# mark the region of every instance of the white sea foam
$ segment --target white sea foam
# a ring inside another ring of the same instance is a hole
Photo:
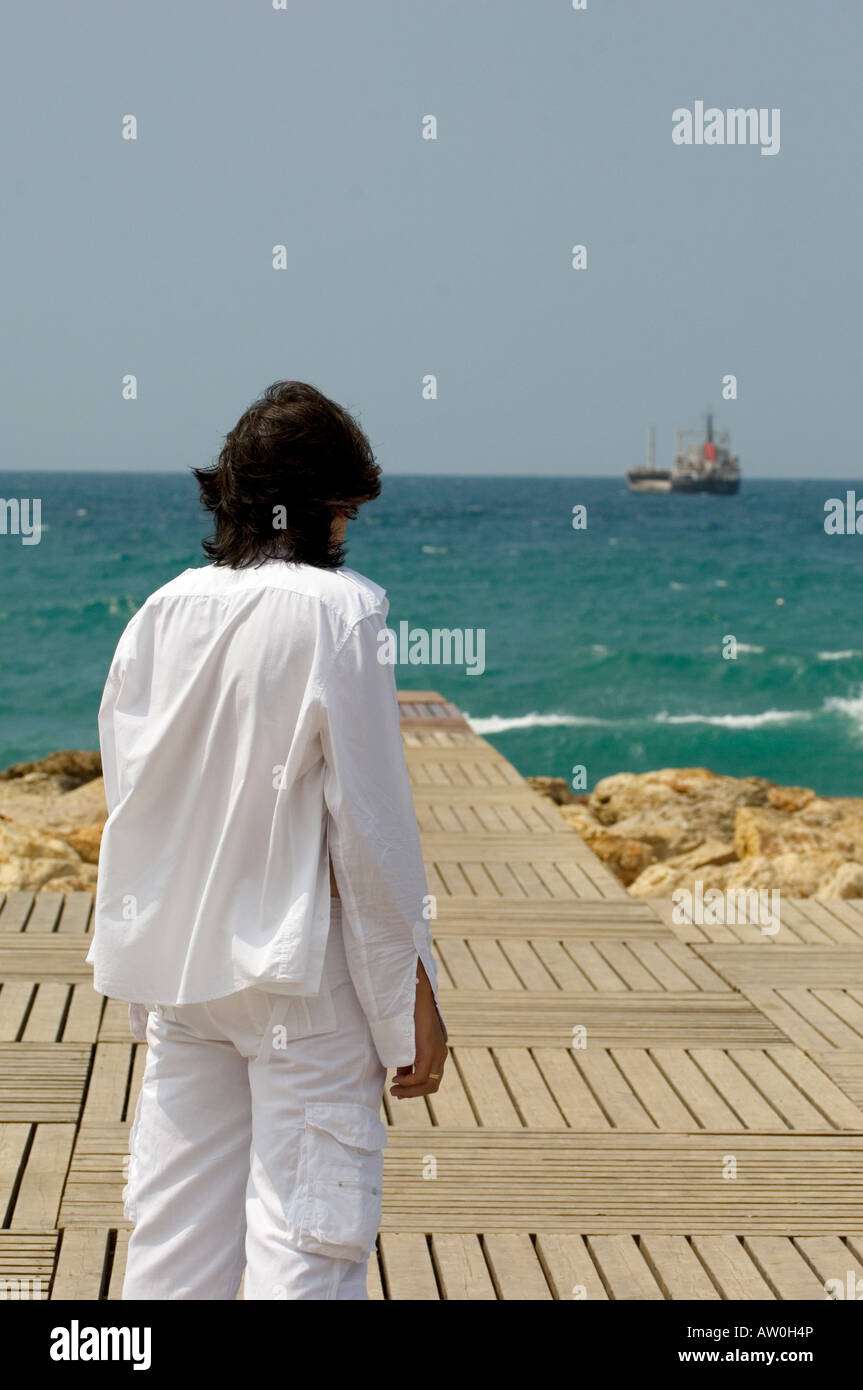
[[[824,703],[825,710],[842,714],[849,718],[858,725],[858,730],[863,731],[863,686],[857,696],[853,698],[834,697],[828,698]]]
[[[738,642],[736,649],[738,653],[742,653],[763,654],[766,650],[763,646],[754,645]]]
[[[653,722],[665,724],[703,724],[731,729],[753,729],[773,724],[783,724],[801,720],[809,720],[812,716],[811,711],[796,710],[784,711],[771,709],[758,714],[739,714],[707,715],[697,714],[671,715],[664,711],[653,717]]]
[[[496,734],[518,729],[525,729],[539,727],[602,725],[609,722],[595,717],[558,714],[542,714],[534,712],[523,716],[507,717],[497,715],[473,718],[467,713],[465,717],[473,731],[481,735]]]
[[[637,727],[645,722],[644,718],[604,719],[595,716],[532,712],[526,715],[509,717],[496,715],[481,717],[465,716],[472,729],[480,735],[492,735],[517,730],[545,727]],[[816,717],[818,711],[769,709],[758,713],[746,714],[703,714],[697,713],[675,714],[663,711],[647,717],[647,722],[664,725],[704,725],[732,730],[753,730],[765,727],[808,721]],[[830,698],[821,706],[824,711],[832,710],[845,715],[857,722],[863,731],[863,688],[859,697],[854,699]]]
[[[819,660],[828,661],[852,659],[863,655],[860,650],[849,649],[840,651],[822,651],[818,653]]]

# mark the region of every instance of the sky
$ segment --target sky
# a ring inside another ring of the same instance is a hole
[[[148,0],[148,4],[51,0],[7,9],[2,25],[5,365],[0,381],[5,443],[0,469],[182,471],[212,460],[237,417],[269,382],[293,377],[313,383],[358,416],[386,473],[618,475],[644,458],[648,424],[656,426],[656,463],[670,467],[675,428],[696,425],[708,405],[729,430],[745,476],[854,478],[859,475],[861,248],[861,73],[863,8],[857,0],[591,0],[579,11],[567,0],[283,0]],[[694,105],[780,109],[780,151],[763,156],[759,146],[674,144],[671,113]],[[724,375],[736,375],[738,399],[722,401]],[[586,246],[587,268],[572,269],[572,246]],[[125,376],[136,377],[137,400],[122,399]],[[273,269],[273,246],[286,246],[286,269]],[[128,115],[137,119],[137,140],[121,138]],[[423,380],[436,378],[437,399],[423,399]],[[437,139],[423,139],[425,117],[435,117]]]

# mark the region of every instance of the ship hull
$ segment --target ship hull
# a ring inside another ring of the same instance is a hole
[[[733,495],[740,491],[740,479],[718,479],[709,477],[704,479],[672,478],[670,490],[677,493],[685,493],[689,494],[704,493],[719,495]]]
[[[710,483],[707,489],[710,492],[721,495],[733,495],[739,492],[740,486],[740,478],[733,479],[713,479]]]
[[[652,470],[632,469],[625,474],[628,486],[631,491],[642,493],[668,493],[671,489],[671,475],[670,470]]]

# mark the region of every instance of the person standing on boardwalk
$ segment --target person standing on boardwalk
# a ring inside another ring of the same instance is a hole
[[[268,388],[229,432],[215,467],[193,470],[215,530],[203,547],[211,564],[186,570],[147,598],[120,637],[101,702],[99,728],[109,815],[102,839],[91,961],[97,991],[129,1002],[133,1032],[149,1046],[131,1137],[124,1212],[132,1223],[123,1299],[236,1299],[243,1275],[245,1299],[365,1300],[367,1264],[380,1223],[385,1129],[379,1115],[388,1066],[396,1069],[393,1098],[421,1097],[438,1090],[447,1054],[428,919],[430,905],[403,748],[392,665],[379,659],[388,606],[384,589],[343,565],[346,522],[381,489],[369,440],[348,413],[308,384],[282,381]]]

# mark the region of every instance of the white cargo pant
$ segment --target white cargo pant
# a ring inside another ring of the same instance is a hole
[[[386,1072],[376,1054],[368,1025],[349,977],[341,934],[341,904],[334,899],[321,991],[315,998],[284,997],[253,988],[204,1004],[159,1008],[149,1014],[147,1061],[131,1136],[128,1182],[123,1194],[127,1219],[134,1221],[122,1298],[129,1300],[235,1300],[245,1267],[244,1299],[365,1300],[366,1272],[380,1220],[385,1127],[379,1117]]]

